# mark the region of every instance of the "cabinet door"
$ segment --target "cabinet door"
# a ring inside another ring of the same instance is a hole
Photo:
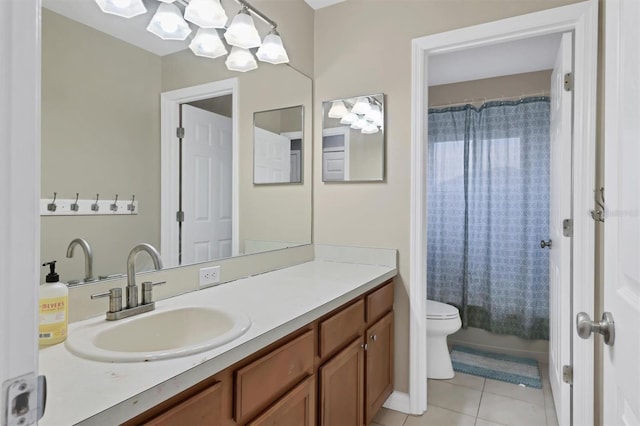
[[[362,337],[359,337],[319,369],[320,386],[319,411],[320,409],[319,424],[324,426],[363,425],[364,360],[364,351],[362,347]]]
[[[365,337],[367,345],[365,371],[366,369],[365,396],[365,417],[366,425],[370,423],[377,412],[393,390],[393,349],[394,345],[393,332],[393,312],[390,312],[368,329]]]
[[[217,383],[191,397],[149,421],[144,425],[155,426],[197,425],[220,425],[222,422],[221,412],[222,390],[221,383]]]
[[[298,385],[292,390],[280,399],[266,411],[254,420],[247,425],[249,426],[289,426],[293,425],[306,426],[313,426],[315,422],[315,376],[311,376]]]

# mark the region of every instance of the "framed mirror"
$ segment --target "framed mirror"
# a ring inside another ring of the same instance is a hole
[[[303,105],[258,112],[254,113],[254,184],[275,184],[302,183],[303,161],[303,126],[304,122]]]
[[[322,172],[323,182],[384,181],[385,149],[384,124],[384,94],[374,94],[342,99],[337,99],[323,102]]]

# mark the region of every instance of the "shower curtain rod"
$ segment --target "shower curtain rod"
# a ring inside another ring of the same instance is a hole
[[[519,96],[507,97],[494,98],[490,99],[485,98],[467,99],[462,102],[456,102],[448,104],[438,105],[429,105],[428,108],[444,108],[458,106],[463,106],[469,104],[473,105],[475,107],[479,107],[484,104],[489,102],[498,101],[515,101],[520,100],[531,97],[542,96],[549,96],[551,91],[542,91],[537,93],[529,94],[523,94]],[[478,103],[480,105],[474,105]]]

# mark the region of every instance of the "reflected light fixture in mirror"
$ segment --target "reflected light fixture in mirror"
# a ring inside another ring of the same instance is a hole
[[[216,29],[224,30],[224,39],[228,46],[235,47],[225,62],[229,70],[244,72],[258,68],[254,53],[260,61],[278,65],[289,62],[289,58],[277,29],[277,24],[244,0],[234,0],[242,6],[225,31],[224,29],[228,20],[227,15],[219,0],[160,0],[159,5],[147,27],[148,31],[164,40],[186,40],[192,33],[190,23],[198,27],[189,46],[195,55],[212,59],[228,54],[228,49],[223,43]],[[148,12],[141,0],[94,0],[103,12],[127,18]],[[262,41],[253,19],[252,14],[270,26],[270,31]],[[177,5],[184,5],[184,18],[180,9]],[[239,52],[236,47],[245,50]]]
[[[360,130],[365,134],[373,134],[378,132],[383,126],[383,118],[379,102],[374,96],[366,96],[355,99],[337,100],[332,102],[331,107],[327,115],[330,118],[340,119],[341,124],[349,125],[353,130]]]

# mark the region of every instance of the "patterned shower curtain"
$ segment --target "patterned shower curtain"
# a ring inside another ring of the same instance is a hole
[[[550,141],[549,130],[549,97],[536,97],[513,101],[488,102],[479,108],[470,105],[429,110],[428,119],[429,156],[428,165],[427,293],[429,299],[452,304],[459,308],[464,327],[476,327],[500,334],[509,334],[531,339],[548,339],[549,298],[548,283],[549,250],[540,248],[540,240],[548,238]]]

